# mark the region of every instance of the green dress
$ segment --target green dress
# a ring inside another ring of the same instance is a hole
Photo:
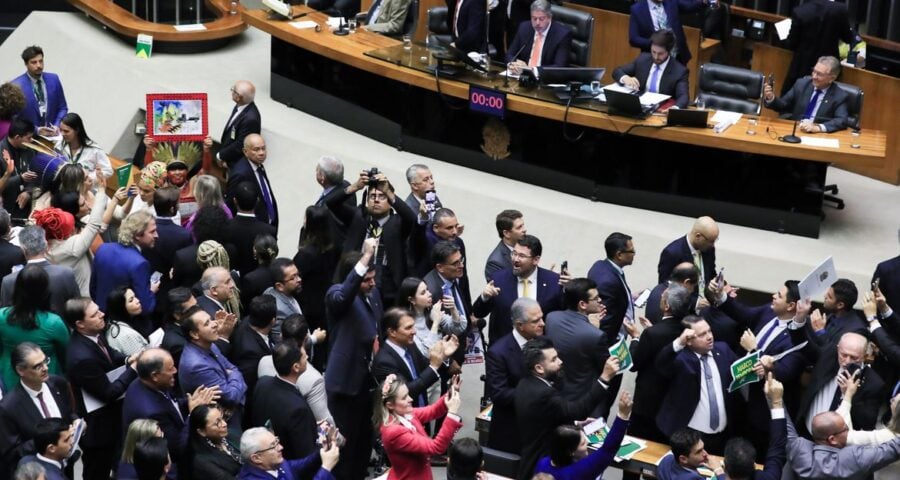
[[[19,377],[12,365],[10,359],[12,351],[22,342],[29,341],[38,344],[50,360],[49,374],[61,374],[63,370],[62,362],[65,361],[65,350],[69,340],[69,332],[62,319],[53,312],[42,311],[37,313],[37,328],[32,330],[26,330],[18,326],[11,325],[7,322],[12,307],[0,308],[0,374],[6,387],[11,388],[18,383]]]

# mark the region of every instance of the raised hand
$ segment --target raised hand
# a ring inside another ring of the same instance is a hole
[[[764,392],[771,408],[783,408],[783,398],[784,388],[781,382],[775,379],[773,373],[770,372],[767,377],[764,387]]]
[[[843,395],[844,399],[851,400],[857,391],[860,384],[859,373],[860,375],[860,370],[855,371],[852,375],[845,369],[842,368],[838,373],[836,379],[839,387]]]
[[[825,315],[817,308],[810,316],[811,325],[814,331],[820,331],[826,327],[827,319]]]
[[[601,380],[607,383],[611,381],[615,376],[618,372],[620,363],[618,357],[614,356],[610,356],[605,362],[601,376]]]
[[[686,328],[681,334],[678,339],[679,344],[683,346],[683,347],[687,347],[690,342],[694,339],[695,335],[694,330],[690,328]]]
[[[441,342],[443,346],[443,354],[445,359],[451,357],[457,350],[460,344],[458,338],[454,335],[446,335]]]
[[[500,288],[494,286],[493,279],[486,284],[483,290],[482,295],[485,299],[491,298],[497,296],[500,292]]]
[[[740,340],[740,344],[742,348],[748,352],[752,352],[758,348],[757,341],[755,336],[751,330],[746,329],[742,335]]]
[[[207,405],[219,399],[221,392],[219,386],[207,387],[201,385],[192,393],[187,393],[188,405],[188,410],[191,411],[198,406],[203,405]]]
[[[618,416],[626,420],[630,417],[633,405],[633,401],[631,393],[627,390],[623,390],[618,402]]]

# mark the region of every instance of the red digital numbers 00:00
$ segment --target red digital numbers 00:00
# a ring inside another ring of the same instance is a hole
[[[474,104],[479,105],[486,106],[491,108],[500,109],[504,108],[504,100],[502,97],[488,96],[482,93],[476,92],[471,92],[470,97],[470,101]]]

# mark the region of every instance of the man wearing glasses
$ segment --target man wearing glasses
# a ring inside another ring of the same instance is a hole
[[[764,100],[767,107],[783,113],[790,114],[791,119],[800,121],[799,129],[807,133],[830,133],[847,128],[849,114],[848,109],[848,94],[833,83],[840,73],[840,65],[838,59],[832,56],[824,56],[819,58],[812,71],[812,75],[798,79],[787,93],[781,97],[775,97],[773,87],[767,83],[764,89]]]
[[[237,477],[238,480],[293,480],[303,478],[311,478],[315,480],[331,480],[335,478],[331,472],[339,458],[339,449],[333,441],[323,441],[323,447],[319,451],[300,459],[285,460],[282,453],[283,449],[278,438],[266,429],[261,427],[246,430],[241,437],[240,449],[243,466]]]
[[[230,89],[232,99],[235,104],[230,116],[226,122],[220,140],[221,145],[216,157],[217,162],[222,166],[230,167],[244,156],[242,149],[245,137],[250,134],[261,134],[261,117],[258,109],[254,102],[255,94],[255,87],[251,82],[244,80],[238,80]]]

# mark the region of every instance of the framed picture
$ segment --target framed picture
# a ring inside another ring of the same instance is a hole
[[[207,93],[168,93],[164,94],[146,94],[147,126],[147,135],[157,141],[202,141],[207,135],[208,129],[207,106]]]

